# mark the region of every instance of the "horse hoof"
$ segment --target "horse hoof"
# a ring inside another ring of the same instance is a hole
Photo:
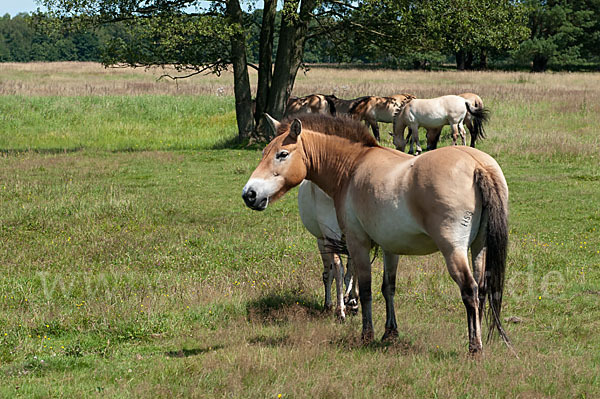
[[[369,330],[367,331],[363,331],[361,337],[362,342],[364,345],[368,345],[369,344],[373,341],[374,337],[374,335],[373,330]]]
[[[336,320],[340,323],[344,323],[346,318],[345,314],[342,312],[336,312]]]
[[[390,341],[395,339],[398,338],[398,333],[397,329],[393,328],[386,328],[385,332],[381,339],[382,342]]]
[[[331,313],[333,310],[333,306],[334,305],[330,304],[331,305],[325,304],[323,309],[324,313]]]

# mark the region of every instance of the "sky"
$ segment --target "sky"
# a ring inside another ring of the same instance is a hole
[[[34,0],[0,0],[0,16],[3,16],[8,13],[12,16],[14,16],[21,12],[30,12],[34,11],[39,7]]]

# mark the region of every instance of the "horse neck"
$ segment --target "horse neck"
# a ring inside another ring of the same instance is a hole
[[[366,147],[361,143],[350,142],[346,139],[338,137],[315,133],[310,133],[306,135],[303,132],[303,144],[307,169],[307,179],[312,181],[331,197],[334,198],[342,186],[343,187],[355,168],[358,158],[370,147]]]

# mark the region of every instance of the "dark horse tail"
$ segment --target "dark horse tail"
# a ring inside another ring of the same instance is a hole
[[[323,96],[328,104],[330,113],[332,116],[336,116],[336,107],[333,99],[332,96],[324,95]]]
[[[508,193],[505,186],[502,182],[502,178],[493,167],[480,167],[475,170],[475,181],[482,194],[483,204],[483,214],[487,216],[486,251],[484,292],[479,295],[484,302],[486,295],[489,302],[486,318],[489,328],[487,340],[491,338],[495,328],[504,342],[510,347],[510,341],[501,324],[501,311],[504,286],[508,239]]]
[[[473,126],[474,132],[471,132],[471,147],[475,147],[475,141],[481,138],[481,139],[485,138],[484,123],[488,123],[490,111],[484,107],[471,107],[468,101],[465,102],[468,113],[472,116],[473,120]]]

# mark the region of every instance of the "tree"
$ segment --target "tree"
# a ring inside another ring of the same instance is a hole
[[[487,68],[487,58],[489,53],[515,48],[519,42],[527,37],[528,31],[526,24],[526,9],[518,2],[510,0],[426,0],[418,3],[417,11],[419,18],[434,42],[433,50],[438,50],[455,55],[458,70],[473,69],[478,58],[477,64],[481,68]]]
[[[598,26],[598,13],[600,5],[597,0],[562,1],[552,0],[545,1],[531,0],[527,2],[528,11],[528,25],[530,29],[530,37],[521,43],[518,49],[514,54],[517,59],[532,62],[532,72],[541,72],[547,70],[549,62],[573,62],[579,60],[581,56],[581,50],[585,43],[595,43],[590,46],[594,49],[598,43],[598,33],[593,30]]]
[[[255,114],[258,131],[254,131],[255,122],[252,113],[248,67],[247,35],[252,18],[242,11],[239,0],[217,0],[206,2],[195,0],[40,0],[53,18],[71,26],[97,26],[110,23],[120,22],[129,26],[129,37],[116,39],[110,43],[103,62],[107,65],[123,64],[133,66],[173,65],[180,75],[171,77],[176,79],[204,72],[220,73],[232,64],[234,75],[234,88],[239,138],[248,138],[253,131],[258,134],[271,131],[262,128],[261,117],[266,111],[276,118],[282,117],[289,97],[292,91],[297,72],[302,63],[306,41],[311,35],[351,26],[354,31],[376,32],[373,27],[380,22],[370,18],[364,23],[345,23],[344,18],[349,18],[360,9],[354,0],[283,0],[279,27],[275,25],[277,0],[263,0],[258,57],[258,66],[250,65],[259,71]],[[278,41],[273,68],[273,52],[276,33]],[[312,20],[314,31],[309,35],[307,31]],[[378,2],[369,0],[364,2],[367,6]],[[188,11],[190,6],[196,6],[195,12]],[[210,3],[202,8],[202,3]]]

